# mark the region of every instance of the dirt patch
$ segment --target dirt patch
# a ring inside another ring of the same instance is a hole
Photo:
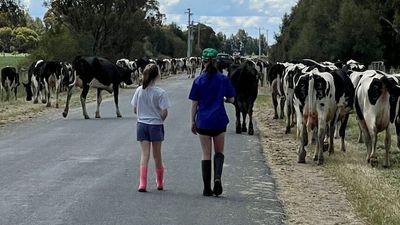
[[[256,104],[254,111],[254,116],[261,133],[261,140],[266,157],[278,187],[278,195],[284,206],[287,216],[287,224],[316,224],[321,225],[325,224],[330,225],[345,224],[360,225],[365,223],[356,216],[351,205],[347,199],[344,190],[333,177],[327,175],[323,170],[323,166],[317,166],[309,156],[313,154],[309,152],[306,160],[307,164],[301,164],[297,163],[297,142],[294,135],[284,135],[285,129],[284,120],[273,120],[273,111],[266,102],[261,101]]]

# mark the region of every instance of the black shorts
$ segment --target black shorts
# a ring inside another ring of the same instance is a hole
[[[226,132],[226,126],[225,128],[219,129],[208,129],[196,128],[197,132],[198,133],[202,135],[204,135],[212,137],[218,136],[220,134]]]

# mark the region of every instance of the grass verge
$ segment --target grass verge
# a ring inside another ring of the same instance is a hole
[[[335,178],[345,190],[347,199],[351,202],[352,206],[359,217],[363,219],[367,224],[397,225],[400,224],[400,153],[397,147],[396,138],[394,134],[392,137],[392,146],[390,156],[390,161],[391,167],[387,169],[382,167],[384,156],[384,145],[383,143],[384,133],[379,134],[378,149],[378,157],[379,163],[378,167],[373,168],[366,163],[366,148],[364,144],[357,143],[358,135],[358,129],[357,122],[353,113],[346,131],[346,142],[347,152],[340,152],[340,141],[335,139],[335,154],[325,157],[325,164],[322,166],[325,173]],[[256,106],[265,106],[273,110],[271,98],[269,91],[261,91],[257,99]],[[308,148],[313,152],[315,146],[312,146]],[[282,119],[282,127],[285,123]]]

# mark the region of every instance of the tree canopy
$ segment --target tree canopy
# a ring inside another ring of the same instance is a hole
[[[400,25],[400,0],[341,0],[337,1],[333,0],[299,0],[296,6],[294,6],[289,14],[284,15],[279,33],[275,35],[276,43],[271,48],[271,59],[274,61],[283,61],[301,58],[312,58],[320,61],[327,60],[334,61],[338,60],[345,61],[350,59],[354,59],[368,65],[371,61],[384,60],[386,65],[398,67],[400,63],[398,59],[400,54],[397,50],[400,46],[400,37],[396,30]]]

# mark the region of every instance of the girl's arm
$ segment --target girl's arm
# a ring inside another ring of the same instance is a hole
[[[168,114],[168,110],[166,109],[163,110],[162,109],[160,115],[162,120],[163,121],[167,118]]]
[[[137,108],[135,106],[133,109],[134,114],[137,114]]]
[[[195,120],[197,112],[198,105],[198,101],[192,101],[191,118],[191,127],[192,125],[191,129],[193,134],[197,134],[197,128],[196,130]]]

